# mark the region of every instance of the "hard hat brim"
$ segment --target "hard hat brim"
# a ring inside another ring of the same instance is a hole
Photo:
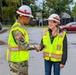
[[[52,18],[48,18],[47,20],[53,20],[60,23],[61,22],[57,20]]]
[[[28,15],[21,13],[17,11],[17,14],[20,14],[24,16],[29,16],[27,17],[33,18],[33,15]]]

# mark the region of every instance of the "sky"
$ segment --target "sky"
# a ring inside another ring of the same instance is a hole
[[[42,0],[38,0],[38,4],[44,1]],[[75,5],[70,5],[71,10],[72,8],[72,7]],[[72,1],[76,2],[76,0],[74,0]]]
[[[74,4],[69,6],[71,7],[71,10],[73,6],[74,8]],[[72,1],[76,2],[76,0],[74,0]]]
[[[39,0],[37,1],[42,2],[44,0]],[[76,0],[72,0],[75,2],[76,2]]]
[[[42,2],[44,0],[38,0],[38,2]]]

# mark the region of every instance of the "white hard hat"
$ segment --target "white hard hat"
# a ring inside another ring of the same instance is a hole
[[[53,20],[60,23],[60,18],[57,14],[53,14],[49,16],[48,20]]]
[[[26,5],[22,5],[17,11],[17,14],[22,14],[20,15],[28,16],[32,18],[33,18],[32,12],[30,7]]]

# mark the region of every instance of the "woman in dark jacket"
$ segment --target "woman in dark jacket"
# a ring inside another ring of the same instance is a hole
[[[44,30],[42,39],[40,44],[37,48],[37,51],[45,50],[44,51],[43,53],[45,65],[45,75],[51,75],[52,67],[53,65],[54,75],[60,75],[60,69],[63,68],[66,62],[67,58],[67,41],[66,32],[61,30],[59,27],[60,22],[60,18],[57,14],[53,14],[49,16],[48,21],[48,28]]]

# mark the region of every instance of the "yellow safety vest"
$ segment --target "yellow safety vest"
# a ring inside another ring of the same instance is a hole
[[[43,56],[45,60],[50,60],[56,62],[57,61],[61,61],[63,52],[63,43],[64,37],[66,33],[65,31],[64,33],[64,31],[58,34],[54,39],[52,44],[51,45],[51,40],[49,35],[49,31],[48,30],[44,30],[43,35],[42,39],[43,37],[43,44],[45,47],[43,52]]]
[[[8,40],[8,48],[6,54],[6,58],[8,61],[17,62],[25,61],[29,59],[29,51],[27,50],[21,50],[21,49],[18,45],[18,43],[17,45],[13,37],[12,32],[12,31],[17,30],[19,30],[21,33],[22,31],[22,33],[24,36],[27,43],[29,43],[28,33],[27,32],[20,24],[21,23],[15,22],[10,31],[9,37]]]

